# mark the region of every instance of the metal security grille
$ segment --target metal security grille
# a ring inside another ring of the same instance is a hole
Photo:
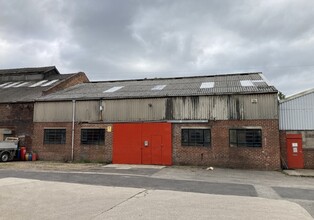
[[[82,129],[81,132],[81,144],[98,145],[104,144],[104,139],[105,129]]]
[[[44,129],[44,144],[65,144],[66,142],[66,129]]]
[[[259,129],[230,129],[230,135],[229,133],[230,141],[230,146],[233,147],[262,147],[262,131]]]
[[[211,129],[182,129],[181,141],[183,146],[210,146],[211,139],[210,130]]]

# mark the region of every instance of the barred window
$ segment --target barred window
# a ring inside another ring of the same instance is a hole
[[[104,144],[105,130],[106,129],[82,129],[81,132],[81,144],[95,145],[99,145]]]
[[[44,129],[44,144],[65,144],[66,142],[66,129]]]
[[[182,129],[181,138],[182,147],[183,146],[210,146],[211,139],[210,130],[211,129]]]
[[[230,146],[233,147],[262,147],[262,131],[259,129],[230,129],[229,134]]]

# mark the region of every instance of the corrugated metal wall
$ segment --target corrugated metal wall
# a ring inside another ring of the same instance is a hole
[[[267,94],[263,95],[239,95],[180,97],[170,98],[138,99],[83,101],[76,101],[76,121],[96,121],[101,120],[106,122],[151,121],[176,120],[204,120],[253,119],[278,119],[278,106],[276,94]],[[44,122],[53,121],[58,122],[63,121],[68,122],[72,120],[72,101],[66,102],[45,102],[35,104],[34,119],[35,122]],[[103,106],[103,112],[100,111],[100,106]]]
[[[284,102],[279,104],[280,116],[280,130],[314,130],[314,93],[312,93]]]
[[[108,121],[112,122],[113,121],[121,122],[126,121],[142,121],[146,120],[153,121],[164,120],[166,112],[166,99],[162,98],[156,99],[138,99],[116,100],[105,100],[105,107],[103,117],[104,115],[104,121]]]
[[[43,102],[35,103],[34,110],[34,119],[33,117],[34,122],[67,122],[72,120],[72,103],[73,102],[70,101],[66,102]]]

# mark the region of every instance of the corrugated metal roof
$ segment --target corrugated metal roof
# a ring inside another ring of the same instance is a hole
[[[75,74],[60,74],[56,68],[57,67],[51,66],[53,67],[28,68],[14,69],[10,69],[0,70],[0,103],[22,102],[26,102],[33,101],[42,95],[42,92],[54,86],[64,79],[72,76]]]
[[[183,77],[146,79],[132,80],[127,80],[96,82],[81,84],[59,92],[48,95],[37,100],[56,100],[79,99],[99,99],[97,98],[108,99],[135,98],[158,97],[181,96],[215,95],[236,93],[240,94],[263,93],[276,93],[277,91],[275,87],[268,84],[261,73],[244,73],[240,74],[214,75],[205,76]],[[202,83],[213,82],[213,87],[209,88],[200,88]],[[103,92],[114,87],[122,87],[118,90],[110,93],[105,93]],[[240,81],[248,81],[252,82],[252,86],[242,86]],[[152,90],[153,86],[166,85],[162,90]]]
[[[37,73],[44,73],[52,70],[56,70],[56,67],[54,66],[48,66],[46,67],[39,67],[23,68],[5,69],[0,69],[0,73],[1,75],[8,74],[20,74]]]

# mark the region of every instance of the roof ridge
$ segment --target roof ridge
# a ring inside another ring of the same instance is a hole
[[[214,77],[220,77],[231,76],[235,76],[240,75],[238,76],[249,75],[258,74],[263,75],[263,73],[261,72],[246,72],[244,73],[232,73],[224,74],[206,75],[187,76],[169,77],[160,77],[150,78],[132,79],[126,79],[116,80],[112,80],[104,81],[106,80],[96,81],[92,81],[89,83],[105,83],[120,82],[139,81],[143,81],[162,80],[166,80],[185,79],[190,79],[195,78],[195,79],[199,78]]]

